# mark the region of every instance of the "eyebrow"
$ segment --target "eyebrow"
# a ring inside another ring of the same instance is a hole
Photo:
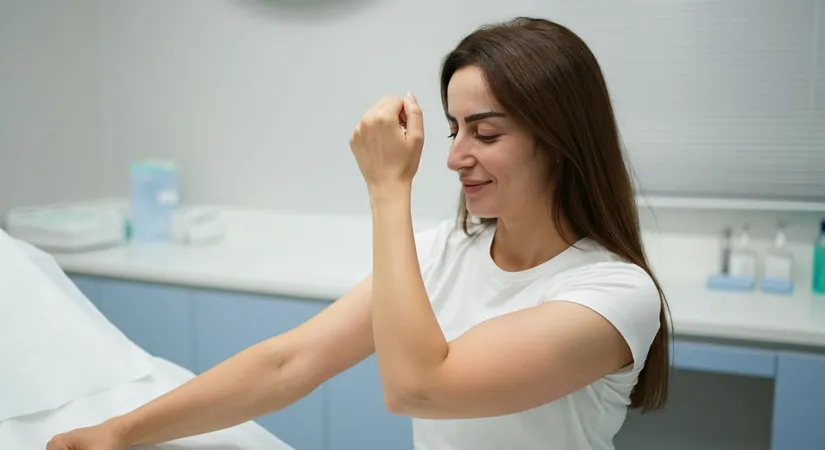
[[[470,123],[480,121],[488,118],[499,117],[506,117],[505,113],[493,111],[489,111],[487,112],[477,113],[466,116],[464,118],[465,123]],[[451,122],[457,122],[456,118],[449,114],[447,114],[447,119]]]

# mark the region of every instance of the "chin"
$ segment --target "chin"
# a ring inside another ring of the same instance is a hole
[[[488,206],[467,202],[466,207],[469,214],[474,217],[484,219],[496,219],[499,215],[495,208],[491,208]]]

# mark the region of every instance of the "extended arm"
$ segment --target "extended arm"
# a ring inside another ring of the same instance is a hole
[[[360,361],[373,352],[373,343],[370,314],[371,279],[367,278],[348,293],[319,314],[295,329],[252,346],[168,393],[127,414],[110,420],[101,425],[110,429],[125,446],[153,444],[227,428],[289,405],[311,392],[324,381]],[[49,448],[72,448],[63,446],[62,442],[71,442],[71,433],[54,437]]]

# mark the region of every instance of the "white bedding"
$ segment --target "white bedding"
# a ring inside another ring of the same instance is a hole
[[[105,318],[62,271],[51,256],[29,245],[11,238],[0,229],[0,450],[43,450],[53,435],[77,428],[96,424],[139,407],[194,377],[193,373],[168,361],[153,357],[134,344]],[[289,446],[252,421],[232,428],[145,448],[171,450],[292,450]]]
[[[152,374],[142,379],[122,385],[108,391],[75,400],[55,410],[33,414],[0,422],[0,450],[43,450],[53,435],[76,428],[93,425],[112,417],[129,411],[191,379],[194,375],[181,367],[160,358],[153,358],[155,370]],[[254,422],[247,422],[236,427],[142,448],[162,450],[292,450],[292,448]]]
[[[20,416],[51,410],[78,398],[100,392],[144,377],[151,372],[151,356],[134,344],[98,312],[81,293],[72,291],[73,285],[52,260],[52,266],[48,264],[50,257],[9,237],[0,230],[0,421]]]

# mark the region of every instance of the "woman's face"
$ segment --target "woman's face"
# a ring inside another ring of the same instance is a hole
[[[546,203],[548,188],[546,165],[537,155],[534,138],[531,133],[517,124],[497,102],[487,87],[481,69],[476,66],[469,66],[454,72],[447,89],[448,111],[452,141],[447,166],[459,174],[469,213],[477,217],[498,218],[516,217]]]

